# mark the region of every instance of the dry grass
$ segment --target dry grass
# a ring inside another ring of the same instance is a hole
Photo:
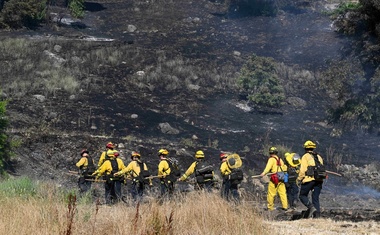
[[[378,234],[380,227],[378,223],[369,221],[360,223],[346,222],[338,222],[327,219],[306,219],[294,221],[274,221],[271,215],[264,216],[259,214],[254,204],[244,201],[238,206],[221,199],[216,192],[211,194],[195,192],[189,193],[169,202],[158,204],[155,200],[135,206],[129,206],[123,203],[112,206],[108,206],[85,202],[87,198],[78,198],[68,195],[63,198],[64,193],[52,185],[44,184],[36,194],[14,196],[14,194],[0,193],[1,208],[0,213],[0,234],[16,235],[31,234],[63,234],[67,235],[74,234],[115,234],[168,235],[173,234],[184,235],[205,234],[209,235],[248,234],[264,235],[269,234],[324,234]]]
[[[273,227],[273,234],[290,235],[302,235],[306,234],[321,235],[378,235],[380,230],[380,226],[378,222],[372,221],[356,223],[352,222],[340,221],[339,222],[328,219],[302,219],[304,220],[290,221],[276,221],[275,223],[272,221],[264,221],[264,226]]]
[[[251,234],[266,234],[262,223],[253,206],[249,206],[245,204],[235,207],[220,198],[218,194],[191,193],[170,202],[166,202],[161,205],[153,201],[134,207],[121,203],[112,207],[101,205],[81,203],[77,201],[69,203],[64,201],[56,192],[48,191],[42,196],[38,196],[27,199],[6,197],[0,199],[2,206],[0,213],[0,234],[117,234],[152,234]]]

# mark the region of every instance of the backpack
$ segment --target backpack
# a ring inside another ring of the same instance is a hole
[[[308,166],[308,169],[306,175],[312,176],[314,177],[316,181],[322,181],[327,178],[327,175],[325,166],[321,164],[321,163],[318,158],[318,154],[316,153],[312,153],[315,162],[315,166]]]
[[[276,185],[280,182],[288,183],[288,173],[281,171],[282,172],[277,172],[271,175],[271,181]],[[277,163],[278,168],[276,169],[280,168],[282,171],[280,157],[276,156],[278,157],[277,160],[274,156],[273,158],[275,158]]]
[[[197,161],[195,168],[195,172],[196,180],[198,184],[202,184],[208,181],[213,180],[213,167],[205,162],[203,161],[199,161],[198,163]]]
[[[297,168],[290,166],[288,166],[288,171],[287,169],[288,177],[288,181],[289,183],[294,182],[292,183],[296,182],[297,176],[298,178]]]
[[[150,170],[145,170],[144,165],[144,163],[142,162],[136,161],[140,168],[140,172],[138,176],[136,177],[138,181],[143,183],[144,184],[150,184],[149,179],[145,178],[147,177],[150,177],[151,175],[149,171]]]
[[[114,174],[119,171],[117,159],[115,158],[113,159],[109,159],[106,161],[110,161],[112,168],[111,174],[105,176],[105,181],[106,179],[107,183],[111,183],[113,181],[122,181],[122,177],[121,176],[115,177]]]
[[[181,172],[177,161],[173,159],[166,159],[167,162],[169,166],[170,171],[170,175],[166,178],[171,181],[174,182],[181,176]]]
[[[299,165],[295,167],[291,166],[286,160],[285,163],[288,166],[287,171],[288,177],[288,181],[289,183],[293,183],[296,182],[298,175],[297,170],[299,169]]]
[[[96,171],[96,168],[92,157],[91,156],[87,156],[87,159],[88,163],[87,167],[84,171],[85,176],[86,175],[90,175]]]
[[[243,172],[241,168],[236,168],[238,169],[231,169],[231,173],[229,175],[229,179],[232,185],[240,184],[242,181],[244,177]]]

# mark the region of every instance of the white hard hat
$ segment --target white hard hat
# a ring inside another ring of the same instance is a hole
[[[295,153],[297,154],[294,154],[293,159],[295,161],[299,160],[300,158],[299,154]]]

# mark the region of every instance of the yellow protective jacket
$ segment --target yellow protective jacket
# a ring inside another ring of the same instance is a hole
[[[196,168],[198,164],[201,164],[199,163],[203,160],[199,160],[194,162],[193,162],[186,171],[181,177],[180,179],[181,181],[185,180],[196,171]],[[214,176],[214,172],[212,172],[213,177]]]
[[[87,157],[82,157],[76,164],[77,167],[81,169],[83,169],[87,168],[88,164],[88,160]]]
[[[229,176],[227,175],[231,174],[232,171],[231,170],[228,166],[227,162],[226,161],[222,162],[222,163],[220,167],[220,171],[222,176]]]
[[[103,151],[99,159],[98,166],[98,168],[100,168],[106,159],[106,155],[107,151]]]
[[[280,158],[276,155],[271,155],[268,160],[265,168],[262,174],[273,173],[280,172],[284,171],[283,172],[287,171],[287,167],[284,163],[282,159],[280,159],[280,166],[277,166],[277,159],[279,159]]]
[[[159,164],[158,167],[158,176],[163,176],[163,178],[168,175],[169,175],[171,171],[169,165],[169,164],[166,159],[162,159]]]
[[[113,169],[112,170],[112,165],[110,161],[111,160],[106,160],[100,167],[99,169],[94,172],[94,175],[100,176],[103,175],[110,175]],[[118,167],[117,171],[120,171],[125,168],[125,166],[123,162],[120,158],[116,158],[117,164],[118,162]]]
[[[301,164],[300,169],[297,180],[302,182],[303,183],[314,181],[316,179],[312,176],[306,176],[306,172],[308,168],[308,166],[316,166],[314,158],[311,151],[310,152],[306,152],[301,158]],[[323,161],[322,157],[318,154],[318,159],[323,166]]]
[[[194,162],[193,162],[182,176],[181,175],[180,181],[186,180],[189,176],[195,172],[196,164],[197,166],[197,161],[196,161]]]
[[[139,162],[141,163],[141,161],[135,160],[136,161],[131,161],[125,168],[118,172],[120,174],[129,174],[132,178],[138,177],[141,171],[140,167]],[[147,166],[144,162],[143,164],[144,170],[148,170]]]

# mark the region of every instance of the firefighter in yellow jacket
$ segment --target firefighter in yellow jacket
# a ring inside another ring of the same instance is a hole
[[[81,193],[84,193],[90,190],[92,182],[89,180],[85,180],[87,179],[91,179],[92,177],[91,175],[95,170],[94,162],[87,149],[83,149],[80,154],[81,158],[76,164],[76,165],[79,169],[80,177],[78,180],[78,186],[80,190]]]
[[[204,161],[204,157],[205,157],[204,153],[202,150],[198,150],[195,154],[195,159],[197,160],[193,162],[186,171],[179,179],[179,181],[185,181],[188,177],[194,173],[195,173],[197,185],[196,189],[205,189],[210,192],[212,189],[214,185],[214,172],[212,168],[209,164]]]
[[[146,183],[147,183],[152,186],[152,183],[150,179],[144,179],[144,177],[150,176],[148,175],[146,176],[142,175],[142,172],[148,171],[148,167],[147,167],[146,163],[142,162],[140,153],[133,151],[131,154],[131,158],[132,160],[125,168],[120,171],[115,173],[114,175],[117,176],[124,175],[122,174],[127,174],[127,177],[132,179],[132,183],[131,194],[134,201],[140,200],[143,196],[144,188]]]
[[[221,175],[223,180],[222,184],[221,193],[222,198],[224,198],[230,202],[232,198],[235,202],[240,202],[240,196],[238,190],[238,184],[237,184],[232,180],[231,180],[229,176],[231,175],[232,171],[232,170],[228,165],[227,161],[228,153],[221,153],[220,156],[221,163],[220,168]]]
[[[106,204],[111,204],[120,201],[122,196],[121,187],[122,181],[123,183],[123,178],[119,176],[114,176],[115,173],[120,171],[126,167],[123,162],[119,157],[118,159],[119,153],[114,150],[108,150],[107,155],[108,159],[104,161],[100,168],[93,173],[93,177],[94,176],[98,177],[103,175],[105,180],[105,185],[104,183],[105,191],[105,196]]]
[[[273,176],[271,174],[271,179],[268,186],[267,199],[267,208],[269,211],[273,211],[275,209],[274,204],[274,199],[277,194],[279,195],[282,206],[282,210],[283,210],[287,211],[288,207],[288,203],[287,199],[285,183],[280,181],[281,182],[273,182],[275,181]],[[269,152],[269,157],[265,168],[264,171],[260,174],[262,177],[269,173],[286,172],[287,168],[283,161],[277,156],[278,152],[277,148],[275,147],[270,147]]]
[[[296,202],[298,198],[299,189],[297,184],[296,182],[298,175],[300,167],[301,162],[300,161],[300,156],[296,153],[287,153],[289,152],[285,153],[285,163],[288,167],[287,171],[288,175],[288,181],[289,182],[285,183],[286,187],[286,191],[287,195],[289,208],[293,210],[296,208]]]
[[[101,165],[105,162],[104,161],[108,159],[107,155],[107,151],[112,150],[116,149],[115,148],[115,146],[112,142],[108,142],[106,145],[106,150],[102,152],[102,153],[99,159],[98,164],[98,168],[102,166]]]
[[[170,177],[169,178],[171,171],[167,158],[169,153],[168,150],[164,149],[160,149],[158,152],[158,157],[159,155],[160,161],[158,167],[158,175],[160,179],[160,194],[161,198],[167,197],[165,196],[171,197],[174,191],[174,184],[173,180],[169,179]]]
[[[316,161],[319,161],[319,164],[323,165],[323,160],[321,156],[314,151],[316,148],[316,144],[309,140],[304,143],[305,154],[301,157],[301,165],[300,170],[297,181],[301,184],[299,198],[302,203],[308,208],[306,216],[310,218],[314,216],[315,217],[320,217],[320,206],[319,197],[322,189],[323,179],[316,179],[314,170],[313,170],[316,165]],[[310,203],[308,196],[311,191],[312,193],[312,200]]]

